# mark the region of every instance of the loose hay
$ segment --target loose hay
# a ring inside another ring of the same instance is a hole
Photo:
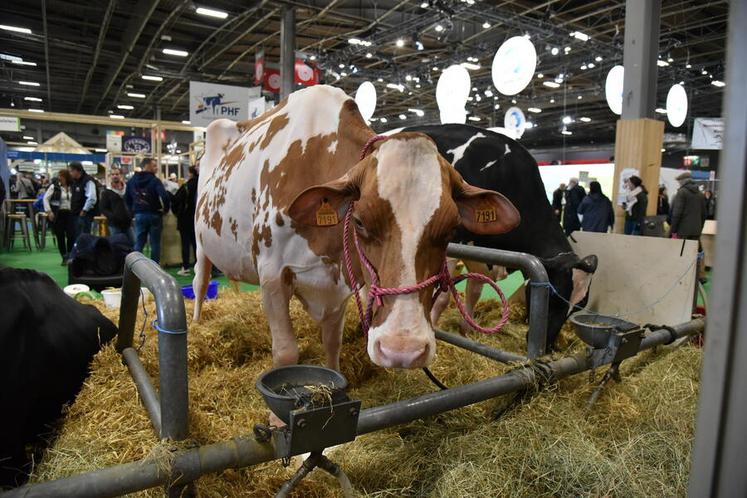
[[[610,383],[591,414],[584,407],[591,390],[586,373],[577,375],[509,410],[496,420],[509,404],[505,399],[493,400],[365,436],[328,452],[333,460],[341,465],[362,497],[581,496],[681,496],[685,494],[697,396],[701,351],[687,346],[669,353],[646,353],[623,363],[623,384]],[[220,299],[205,303],[202,323],[189,326],[190,444],[204,444],[250,433],[255,422],[266,422],[268,412],[253,383],[259,374],[271,366],[271,339],[258,293],[225,292]],[[108,346],[93,359],[93,372],[74,404],[69,408],[59,435],[32,476],[32,481],[48,480],[111,465],[158,455],[167,466],[170,443],[157,441],[134,385],[113,346]],[[435,390],[421,371],[383,370],[369,363],[355,310],[351,305],[346,316],[341,367],[350,384],[349,394],[370,407]],[[227,471],[199,479],[197,486],[201,496],[271,497],[294,470],[273,462],[247,469]],[[441,381],[453,386],[500,374],[511,368],[440,342],[432,371]],[[291,314],[299,340],[302,363],[325,364],[319,331],[297,302],[292,303]],[[511,320],[501,334],[477,337],[480,341],[512,351],[523,350],[526,331],[526,311],[519,305],[512,305]],[[303,481],[292,497],[341,497],[337,480],[317,470]],[[145,366],[157,384],[157,339],[148,325],[148,338],[140,354]],[[480,302],[475,312],[479,323],[495,323],[501,312],[496,302]],[[458,331],[460,318],[456,310],[449,308],[439,324],[444,329]],[[568,327],[560,334],[564,345],[579,347]],[[132,496],[162,496],[162,490],[148,490]],[[99,306],[106,315],[116,320],[117,313]],[[151,302],[148,316],[156,316]]]

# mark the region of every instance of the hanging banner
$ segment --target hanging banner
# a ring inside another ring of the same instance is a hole
[[[724,123],[722,118],[695,118],[694,122],[691,147],[692,149],[721,150],[723,146],[723,141]]]
[[[295,70],[294,79],[295,83],[304,85],[305,86],[310,86],[319,84],[320,73],[318,69],[307,64],[304,60],[297,58],[295,61]]]
[[[261,84],[264,80],[265,61],[264,50],[260,49],[255,53],[254,81],[255,85]]]
[[[190,81],[190,121],[192,126],[205,127],[212,121],[219,118],[226,118],[236,121],[248,119],[249,115],[248,108],[250,99],[260,97],[260,87],[241,87],[194,81]]]
[[[269,68],[266,67],[264,71],[264,77],[263,88],[267,91],[274,93],[280,93],[281,80],[280,73],[279,69]]]

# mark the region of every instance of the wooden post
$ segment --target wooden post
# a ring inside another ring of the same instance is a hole
[[[648,191],[648,202],[647,215],[655,215],[662,155],[661,150],[663,142],[664,122],[654,119],[645,118],[641,119],[621,119],[617,123],[614,161],[615,165],[613,184],[613,188],[615,211],[615,232],[622,233],[624,224],[625,212],[617,202],[618,193],[621,189],[620,180],[620,174],[624,169],[631,168],[637,169],[645,187]]]

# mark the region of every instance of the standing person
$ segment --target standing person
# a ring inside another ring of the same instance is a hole
[[[132,227],[132,217],[128,209],[124,199],[126,187],[123,181],[121,170],[118,168],[112,168],[110,172],[110,187],[104,190],[101,195],[100,206],[101,213],[107,218],[107,222],[111,236],[121,233],[126,235],[131,245],[135,246],[135,238],[134,231]]]
[[[16,178],[16,191],[18,199],[31,199],[35,198],[35,191],[33,183],[26,173],[19,172]]]
[[[716,204],[716,200],[714,196],[712,191],[708,190],[703,193],[706,203],[706,219],[710,220],[714,220],[715,218]]]
[[[73,193],[72,187],[73,181],[69,171],[64,169],[59,171],[57,182],[52,182],[45,192],[43,200],[45,210],[48,214],[48,219],[52,224],[53,229],[57,242],[57,247],[62,259],[62,265],[65,265],[75,240],[75,235],[77,223],[77,217],[71,212],[71,204]]]
[[[611,200],[602,193],[600,182],[592,181],[589,185],[589,195],[583,199],[578,209],[578,213],[582,215],[581,226],[583,231],[606,233],[608,229],[614,226],[614,213]]]
[[[194,223],[197,197],[198,175],[198,168],[192,165],[189,169],[189,179],[177,191],[172,204],[172,210],[177,218],[177,229],[180,231],[182,259],[182,267],[177,273],[182,276],[186,276],[190,274],[191,261],[190,255],[192,250],[196,253],[196,243]]]
[[[697,186],[692,180],[690,172],[685,172],[676,177],[680,185],[672,204],[672,213],[671,234],[672,238],[678,239],[698,240],[700,249],[700,237],[704,223],[706,219],[706,199],[700,192]]]
[[[560,183],[559,188],[553,192],[552,204],[553,212],[560,223],[561,220],[563,205],[564,194],[566,189],[566,185],[564,183]]]
[[[622,204],[626,212],[625,218],[624,233],[627,235],[641,235],[641,229],[647,208],[648,200],[647,191],[639,176],[633,175],[626,180],[625,187],[628,191],[626,195],[626,201]]]
[[[174,196],[179,188],[179,184],[177,182],[177,176],[175,173],[171,173],[168,178],[163,180],[163,184],[166,191],[172,196]]]
[[[662,215],[667,217],[667,222],[671,222],[670,213],[670,209],[668,193],[665,185],[660,186],[658,191],[657,208],[657,215]]]
[[[141,161],[141,171],[136,173],[129,181],[126,186],[125,199],[127,207],[131,213],[134,213],[135,229],[135,250],[141,252],[149,239],[151,249],[151,259],[157,263],[160,263],[160,247],[162,227],[162,216],[169,211],[170,199],[162,183],[155,175],[157,165],[155,159],[147,158]]]
[[[93,220],[94,212],[97,202],[97,192],[96,185],[91,176],[88,175],[80,162],[75,161],[70,163],[68,168],[73,181],[72,186],[71,211],[73,215],[78,217],[75,235],[75,240],[82,233],[90,234]]]
[[[584,188],[578,184],[578,178],[571,178],[569,181],[568,188],[565,193],[565,209],[563,215],[563,225],[566,235],[570,235],[574,231],[579,230],[581,227],[580,221],[578,217],[578,208],[586,194]]]

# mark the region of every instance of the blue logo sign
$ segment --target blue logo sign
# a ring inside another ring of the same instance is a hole
[[[196,108],[195,112],[198,114],[208,111],[217,117],[237,117],[241,109],[241,106],[230,105],[237,103],[233,101],[223,102],[224,94],[218,93],[217,95],[196,97]]]

